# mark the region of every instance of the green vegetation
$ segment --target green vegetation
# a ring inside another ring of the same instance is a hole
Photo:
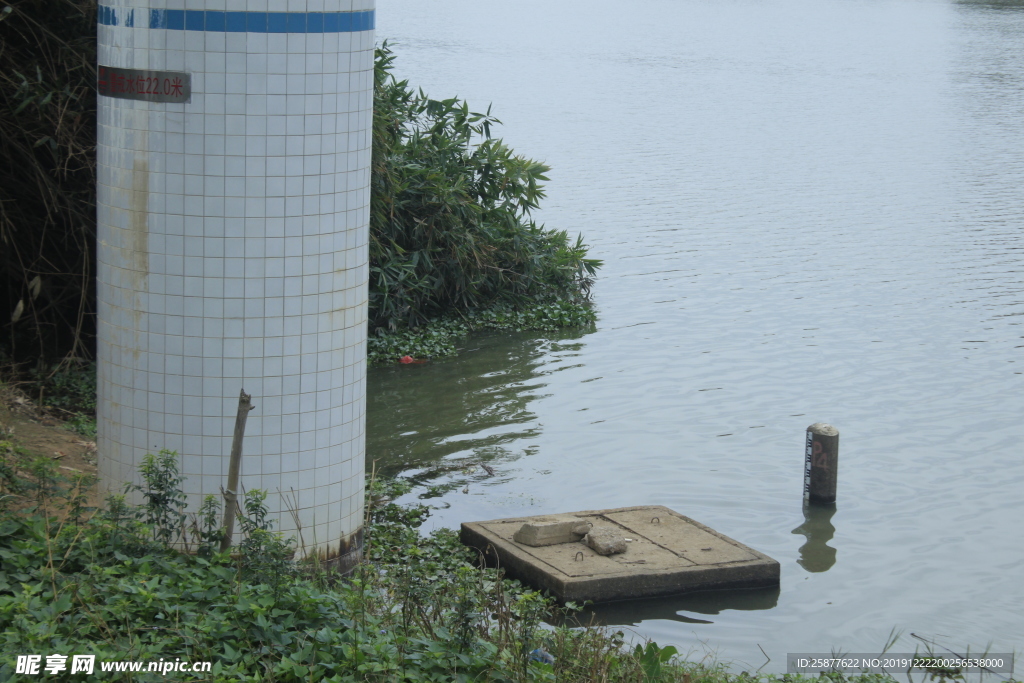
[[[370,253],[370,333],[417,327],[434,318],[457,311],[464,314],[500,302],[518,307],[558,298],[575,303],[588,292],[600,261],[587,258],[581,235],[573,244],[566,232],[546,230],[528,217],[544,196],[541,184],[549,167],[514,154],[501,140],[490,137],[492,126],[500,122],[489,113],[471,112],[467,104],[457,99],[433,100],[392,75],[394,57],[386,42],[376,51]]]
[[[214,662],[211,673],[194,680],[363,681],[692,680],[690,674],[712,675],[716,670],[669,662],[674,650],[650,645],[634,653],[622,649],[621,633],[611,637],[598,630],[550,629],[541,624],[555,607],[548,599],[473,563],[473,554],[459,543],[454,532],[441,529],[425,539],[416,530],[429,512],[425,506],[401,507],[385,501],[369,510],[367,529],[367,560],[352,579],[342,582],[311,565],[290,562],[292,547],[269,528],[261,492],[249,492],[240,519],[244,535],[236,557],[218,553],[217,503],[210,497],[190,524],[184,512],[175,455],[166,451],[148,458],[141,470],[145,505],[130,510],[121,496],[110,499],[107,510],[86,520],[80,494],[89,481],[79,479],[67,490],[47,459],[33,459],[5,445],[0,490],[0,627],[4,653],[93,654],[102,661],[177,659]],[[403,492],[402,482],[370,482],[370,500],[384,501]],[[12,675],[13,661],[0,661],[0,679]],[[199,552],[189,555],[170,548],[176,542]],[[156,680],[153,674],[127,677],[123,680]],[[538,662],[549,653],[555,663]]]
[[[595,315],[589,307],[568,299],[555,297],[528,306],[516,308],[506,303],[499,303],[481,310],[470,311],[464,314],[451,314],[429,321],[418,329],[401,329],[395,332],[381,332],[368,338],[368,363],[372,365],[392,364],[400,357],[410,355],[415,358],[436,358],[454,355],[459,340],[476,331],[517,331],[530,330],[551,331],[566,327],[585,327],[594,323]]]
[[[432,358],[455,354],[455,341],[477,330],[548,330],[589,325],[596,319],[586,300],[600,261],[587,258],[581,235],[572,243],[566,232],[546,230],[528,218],[544,194],[540,183],[549,169],[545,165],[513,154],[502,142],[489,136],[498,120],[487,113],[471,112],[467,104],[456,99],[432,100],[392,75],[394,56],[386,42],[377,50],[373,142],[368,359],[371,364],[394,363],[399,357]]]
[[[25,369],[19,367],[0,350],[0,390],[9,385],[20,387],[46,413],[61,420],[66,427],[83,436],[94,439],[97,433],[96,412],[97,386],[96,363],[74,358],[68,358],[51,366],[38,363]]]
[[[73,359],[66,360],[49,368],[34,367],[27,374],[40,399],[40,405],[56,410],[72,429],[83,436],[96,438],[96,363]]]

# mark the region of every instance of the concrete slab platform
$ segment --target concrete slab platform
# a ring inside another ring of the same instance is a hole
[[[460,536],[463,544],[480,550],[489,566],[503,566],[507,575],[540,589],[548,590],[561,601],[585,601],[602,602],[651,597],[717,589],[779,586],[780,564],[773,559],[664,506],[638,506],[623,508],[462,523]],[[567,518],[580,518],[597,526],[613,528],[628,539],[626,552],[602,557],[583,542],[570,542],[532,548],[515,542],[512,537],[524,524],[563,520]]]

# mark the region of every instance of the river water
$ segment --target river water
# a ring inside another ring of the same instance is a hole
[[[376,34],[395,46],[397,74],[437,98],[459,95],[480,111],[492,102],[502,136],[517,152],[552,165],[547,199],[536,217],[550,227],[583,233],[593,256],[606,261],[593,292],[599,320],[594,330],[556,335],[518,334],[474,337],[455,360],[369,372],[367,459],[419,483],[413,495],[439,507],[429,524],[455,527],[463,521],[642,504],[663,504],[778,559],[782,566],[781,590],[710,594],[599,609],[598,618],[698,657],[709,653],[738,670],[784,671],[786,652],[878,652],[894,628],[904,633],[892,651],[907,652],[922,644],[911,632],[953,650],[1024,651],[1024,31],[1024,3],[929,0],[701,0],[579,1],[381,0]],[[821,420],[841,431],[838,500],[835,510],[804,509],[801,503],[804,429]]]

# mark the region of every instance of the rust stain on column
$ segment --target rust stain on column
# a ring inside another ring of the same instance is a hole
[[[132,311],[136,341],[133,356],[137,358],[140,352],[139,343],[140,325],[143,308],[140,294],[148,291],[149,259],[148,239],[149,233],[149,166],[147,158],[136,156],[133,161],[130,202],[131,206],[131,226],[127,241],[129,253],[125,261],[131,264],[131,281],[134,292]]]

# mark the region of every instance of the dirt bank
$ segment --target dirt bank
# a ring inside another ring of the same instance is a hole
[[[51,458],[57,462],[60,473],[69,477],[81,472],[95,476],[97,449],[95,441],[77,434],[60,419],[59,412],[50,408],[41,408],[22,391],[9,385],[0,384],[0,441],[7,441],[31,454]],[[94,486],[89,498],[89,506],[96,506],[100,502]]]

